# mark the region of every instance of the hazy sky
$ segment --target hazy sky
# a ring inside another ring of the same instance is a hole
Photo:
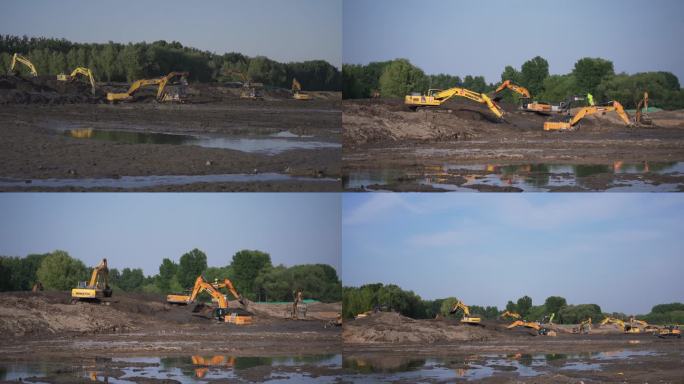
[[[344,286],[355,286],[377,282],[396,284],[427,299],[455,296],[472,305],[495,305],[501,308],[509,301],[528,294],[538,306],[550,295],[564,296],[570,304],[597,303],[605,312],[648,313],[654,304],[684,301],[684,257],[682,242],[684,231],[684,197],[676,194],[526,194],[522,195],[496,194],[471,195],[431,194],[348,194],[343,195],[342,273]]]
[[[178,261],[182,254],[196,247],[207,253],[209,266],[223,266],[229,264],[235,252],[242,249],[256,249],[270,253],[273,264],[326,263],[339,269],[340,237],[340,199],[338,194],[287,193],[223,193],[219,194],[165,193],[140,194],[130,193],[88,193],[84,194],[52,193],[0,194],[0,255],[23,256],[32,253],[43,253],[61,249],[82,260],[89,266],[95,265],[105,256],[110,267],[131,267],[142,268],[146,274],[156,274],[163,257]]]
[[[583,57],[600,57],[614,61],[615,72],[671,71],[684,83],[684,49],[680,40],[684,33],[684,0],[571,0],[428,0],[419,2],[410,0],[343,0],[343,62],[357,64],[405,57],[428,73],[446,73],[463,76],[468,74],[484,75],[488,82],[498,82],[505,65],[512,65],[518,68],[527,60],[538,55],[548,59],[551,74],[563,74],[571,71],[576,61]]]
[[[77,42],[131,42],[164,40],[180,42],[184,45],[221,53],[236,51],[250,56],[263,55],[283,62],[323,59],[338,67],[341,65],[341,28],[342,0],[206,0],[193,2],[180,0],[123,0],[113,1],[71,0],[3,0],[0,15],[0,33],[7,34],[64,38]]]

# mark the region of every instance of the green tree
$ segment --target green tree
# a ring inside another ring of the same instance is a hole
[[[539,56],[537,56],[532,59],[525,62],[521,67],[520,78],[522,84],[530,91],[532,95],[540,95],[544,90],[544,81],[549,75],[549,66],[547,60]]]
[[[506,307],[505,309],[510,312],[518,312],[518,310],[517,306],[514,302],[509,300],[507,303]]]
[[[501,75],[501,83],[506,82],[504,81],[509,80],[515,84],[521,84],[521,73],[512,66],[506,66],[503,71]],[[511,103],[516,103],[521,96],[511,91],[503,91],[498,95],[504,100]],[[535,97],[538,95],[534,95]]]
[[[184,287],[193,287],[194,283],[198,276],[202,274],[207,268],[207,259],[206,254],[198,249],[196,248],[186,253],[181,256],[177,274],[180,284]]]
[[[546,309],[549,313],[558,313],[562,307],[566,306],[567,304],[566,299],[562,297],[558,296],[551,296],[546,299],[544,305]]]
[[[602,81],[608,77],[614,75],[613,62],[599,58],[582,58],[576,62],[572,74],[575,76],[578,88],[583,93],[596,93],[597,88]]]
[[[422,70],[414,66],[407,59],[398,59],[391,62],[384,70],[379,80],[379,85],[381,93],[384,97],[401,97],[415,91],[422,91],[425,86],[426,78]]]
[[[258,275],[265,269],[272,268],[271,259],[269,254],[256,250],[241,250],[233,256],[231,265],[234,272],[236,281],[234,283],[239,292],[246,297],[253,300],[257,297],[257,291],[255,281]]]
[[[46,255],[41,262],[36,274],[38,278],[46,289],[51,290],[68,290],[77,286],[79,281],[87,279],[88,275],[88,271],[85,265],[80,260],[70,257],[66,251],[56,250]]]
[[[121,273],[120,279],[118,281],[118,287],[124,291],[131,292],[140,290],[145,282],[145,277],[143,273],[142,269],[136,269],[124,268]]]
[[[159,267],[159,272],[157,282],[157,286],[161,292],[169,292],[171,283],[176,276],[178,272],[178,265],[169,259],[165,257]]]
[[[532,309],[532,300],[529,296],[525,295],[517,300],[516,307],[518,309],[518,313],[525,318],[530,312],[531,307]]]

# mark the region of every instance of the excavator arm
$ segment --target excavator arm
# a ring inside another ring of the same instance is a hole
[[[92,95],[94,95],[96,91],[96,85],[94,77],[91,70],[87,68],[83,67],[77,67],[72,71],[70,75],[60,74],[57,75],[57,80],[64,81],[71,81],[75,80],[77,75],[81,75],[85,77],[90,82]]]
[[[521,317],[521,315],[515,312],[513,312],[506,310],[505,312],[500,315],[500,317],[510,317],[516,319],[520,319]]]
[[[157,100],[161,101],[167,84],[176,77],[184,78],[190,75],[188,72],[172,72],[162,78],[150,79],[142,79],[135,81],[125,93],[107,93],[107,100],[112,101],[119,101],[128,100],[141,88],[153,85],[158,85],[157,96]]]
[[[524,87],[517,85],[513,83],[509,80],[505,80],[494,92],[494,94],[497,94],[507,88],[519,94],[524,98],[529,98],[532,96],[531,95],[528,89]]]
[[[217,300],[220,309],[224,309],[228,307],[227,302],[225,298],[213,285],[209,283],[200,275],[196,280],[189,301],[194,302],[199,294],[203,292],[207,292],[213,298]]]
[[[455,96],[463,97],[479,103],[486,104],[492,113],[499,118],[503,118],[504,112],[490,97],[484,94],[475,92],[464,88],[456,87],[455,87],[444,90],[428,90],[428,95],[409,95],[405,96],[405,104],[409,106],[412,110],[416,110],[419,107],[435,107],[440,105]]]
[[[611,101],[606,105],[585,107],[581,109],[567,122],[558,122],[548,121],[544,123],[544,131],[555,130],[560,130],[571,129],[581,121],[584,117],[599,113],[604,113],[614,111],[627,126],[631,126],[632,124],[628,115],[619,101]]]
[[[232,295],[235,299],[239,301],[243,306],[246,305],[245,301],[242,295],[238,293],[236,289],[232,283],[229,279],[223,279],[225,280],[221,283],[216,284],[212,284],[212,286],[218,289],[222,288],[226,288]]]
[[[479,325],[481,321],[481,317],[471,317],[469,307],[459,300],[457,300],[451,308],[450,313],[453,314],[460,310],[462,310],[464,314],[463,318],[461,319],[461,323]]]
[[[302,91],[302,87],[299,81],[298,82],[296,78],[293,78],[291,90],[292,90],[293,98],[297,100],[310,100],[311,98],[310,94],[304,93]]]
[[[80,282],[78,288],[73,288],[71,293],[72,299],[99,299],[103,297],[111,297],[112,291],[108,283],[108,271],[107,260],[105,257],[97,266],[93,268],[91,275],[90,280],[85,282]]]
[[[16,53],[12,56],[12,59],[10,67],[10,73],[15,73],[16,62],[17,63],[18,62],[26,66],[30,71],[32,76],[36,77],[38,75],[37,71],[35,67],[28,58],[25,57]]]

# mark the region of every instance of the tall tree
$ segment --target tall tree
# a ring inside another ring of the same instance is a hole
[[[270,255],[266,253],[256,250],[240,250],[233,256],[231,265],[234,272],[236,281],[233,283],[241,294],[253,300],[257,295],[255,281],[261,271],[272,267]]]
[[[68,290],[77,286],[78,282],[86,279],[88,275],[88,271],[85,265],[80,260],[70,257],[68,252],[57,250],[48,254],[41,262],[40,266],[37,271],[38,278],[46,289],[59,290]]]
[[[207,258],[205,253],[200,250],[195,248],[181,256],[180,263],[177,275],[180,284],[184,287],[192,287],[196,279],[207,267]]]
[[[537,56],[532,59],[525,62],[521,68],[520,78],[522,85],[528,88],[532,95],[537,95],[543,92],[544,88],[544,81],[549,75],[549,66],[547,60],[539,56]]]
[[[597,88],[602,81],[608,77],[614,75],[613,62],[599,58],[582,58],[576,62],[572,74],[575,76],[578,87],[582,93],[596,93]]]
[[[426,77],[422,70],[414,66],[407,59],[397,59],[390,63],[384,70],[379,80],[379,85],[381,93],[384,97],[401,97],[415,91],[423,91],[426,81]]]

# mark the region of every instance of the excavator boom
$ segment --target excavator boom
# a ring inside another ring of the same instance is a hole
[[[86,282],[80,282],[78,288],[73,288],[71,293],[72,299],[99,299],[105,297],[111,297],[112,291],[108,284],[108,272],[107,259],[103,259],[92,271],[90,280]]]
[[[606,105],[585,107],[579,110],[569,121],[563,122],[558,122],[548,121],[544,123],[543,131],[556,130],[564,130],[571,129],[581,121],[584,117],[599,113],[604,113],[614,111],[627,126],[632,126],[630,119],[623,107],[618,101],[613,101]]]
[[[91,70],[87,68],[83,67],[77,67],[72,71],[70,75],[62,74],[57,74],[57,80],[62,81],[71,81],[75,80],[77,75],[81,75],[87,78],[90,83],[91,87],[91,93],[94,95],[96,91],[96,84]]]
[[[461,323],[476,325],[480,325],[481,321],[481,317],[470,317],[470,312],[469,307],[459,300],[457,300],[451,308],[450,313],[455,313],[460,310],[462,310],[464,314],[463,318],[461,319]]]
[[[429,89],[427,95],[409,95],[405,96],[405,104],[413,110],[415,110],[420,107],[435,107],[439,106],[451,98],[455,96],[463,97],[487,105],[491,112],[499,118],[503,118],[504,112],[489,96],[466,89],[458,87],[454,87],[444,90],[439,90]]]
[[[16,73],[15,69],[17,62],[18,62],[24,65],[28,68],[31,73],[33,77],[39,76],[35,67],[28,58],[25,57],[16,53],[12,56],[12,59],[10,67],[10,73]]]
[[[293,78],[291,90],[293,95],[293,98],[297,100],[310,100],[311,98],[310,94],[304,93],[302,92],[302,88],[300,83],[298,82],[296,78]]]
[[[507,88],[521,95],[521,97],[525,98],[529,98],[532,96],[531,95],[528,89],[519,85],[517,85],[513,83],[509,80],[505,80],[494,92],[494,94],[497,94]]]
[[[156,85],[158,86],[156,97],[158,101],[163,101],[164,91],[168,83],[176,77],[187,78],[190,74],[187,72],[172,72],[162,78],[150,79],[141,79],[134,82],[130,87],[127,92],[121,93],[107,93],[107,100],[112,102],[119,101],[130,100],[139,89],[147,86]]]

